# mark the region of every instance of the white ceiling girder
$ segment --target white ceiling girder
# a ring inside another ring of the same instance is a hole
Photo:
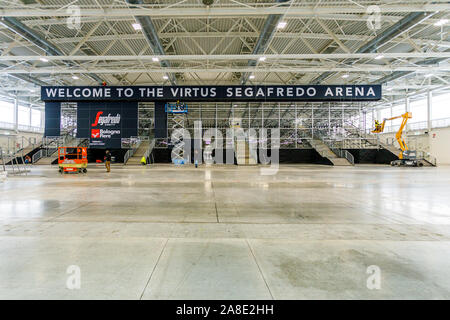
[[[242,72],[265,73],[269,72],[286,73],[307,73],[332,72],[383,72],[410,71],[418,73],[445,72],[450,72],[450,66],[423,67],[413,66],[386,66],[355,65],[347,67],[321,67],[317,66],[309,67],[260,67],[256,68],[250,67],[222,67],[200,68],[185,67],[175,68],[162,68],[158,67],[152,68],[129,68],[131,67],[105,68],[98,67],[92,68],[63,68],[57,67],[24,69],[22,68],[6,69],[0,70],[0,74],[16,74],[20,73],[25,74],[73,74],[88,73],[105,74],[109,73],[113,74],[134,73],[165,73],[216,72]]]
[[[257,38],[260,34],[256,32],[199,32],[182,33],[178,32],[176,33],[160,33],[158,34],[161,39],[192,38],[233,38],[238,37],[249,38]],[[315,33],[310,33],[278,32],[276,37],[279,39],[295,39],[332,40],[332,38],[329,34]],[[445,48],[450,48],[450,42],[423,38],[397,38],[392,40],[393,43],[410,43],[411,40],[417,46],[428,45]],[[342,41],[370,41],[374,36],[345,34],[335,34]],[[55,44],[76,43],[83,41],[84,37],[68,37],[66,38],[51,38],[50,41]],[[117,40],[117,35],[112,34],[108,35],[94,35],[90,36],[87,42],[100,41],[112,41]],[[34,46],[33,44],[25,41],[17,41],[0,43],[0,49],[6,49],[12,44],[16,47],[30,47]],[[126,40],[137,40],[144,39],[142,33],[135,33],[131,34],[119,34]]]
[[[353,14],[366,14],[367,10],[366,6],[348,5],[319,7],[311,6],[292,5],[289,7],[261,7],[259,4],[252,7],[214,6],[208,8],[204,6],[198,7],[176,6],[164,9],[157,9],[146,6],[139,8],[108,8],[96,9],[81,5],[81,16],[87,17],[140,16],[147,16],[156,17],[160,16],[169,17],[177,17],[194,16],[203,17],[226,16],[265,16],[271,14],[288,14],[292,16],[300,15],[305,16],[316,16],[326,14],[346,13]],[[0,17],[61,17],[70,16],[72,13],[63,9],[57,9],[31,6],[23,8],[8,8],[0,9]],[[450,4],[442,3],[428,4],[423,5],[409,4],[396,5],[386,4],[379,7],[381,13],[409,13],[414,11],[421,12],[450,11]]]
[[[366,22],[368,16],[359,14],[322,14],[317,16],[322,20],[345,21],[355,21]],[[37,26],[60,25],[64,25],[68,23],[65,19],[57,18],[52,19],[35,19],[22,21],[29,27]],[[104,17],[104,19],[113,22],[126,22],[135,23],[135,18],[127,16],[123,17],[111,16],[113,17]],[[381,22],[395,23],[403,18],[403,16],[381,15],[380,18]],[[311,15],[306,15],[298,14],[292,17],[286,15],[284,19],[286,21],[311,18]],[[80,23],[95,23],[99,20],[97,17],[87,16],[89,17],[80,17]],[[431,18],[421,23],[429,26],[434,24],[440,19],[435,19]],[[201,17],[195,16],[185,16],[182,20],[196,20],[201,19]],[[152,17],[152,20],[167,20],[167,17],[161,17]],[[225,16],[224,19],[233,19],[241,16]],[[0,29],[6,29],[6,27],[0,24]],[[261,18],[259,17],[249,17],[252,18]]]
[[[185,55],[100,55],[96,56],[80,55],[52,56],[0,56],[0,61],[32,61],[44,58],[50,61],[75,60],[76,61],[96,61],[100,60],[111,61],[120,61],[151,60],[155,58],[162,60],[182,61],[197,60],[255,60],[261,57],[265,57],[265,60],[295,60],[318,59],[374,59],[382,55],[384,59],[419,58],[450,58],[450,52],[400,52],[398,53],[340,53],[306,54],[239,54]]]

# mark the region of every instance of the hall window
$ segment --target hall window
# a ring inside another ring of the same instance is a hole
[[[404,104],[400,104],[400,105],[393,106],[392,111],[392,117],[395,117],[400,116],[403,114],[404,114],[406,109]],[[401,125],[402,119],[403,118],[399,118],[391,121],[391,125],[394,126],[398,127]]]
[[[18,105],[18,124],[21,125],[29,126],[30,124],[30,108],[28,107]]]
[[[4,101],[0,101],[0,122],[10,123],[14,123],[14,105],[15,104]]]
[[[434,120],[450,118],[450,108],[449,103],[450,97],[450,93],[446,93],[446,94],[437,95],[433,95],[432,104],[432,120]]]
[[[39,110],[35,109],[31,109],[31,126],[36,127],[41,127],[41,116],[42,112]]]
[[[421,98],[421,99],[414,101],[410,102],[410,110],[412,113],[412,117],[409,121],[409,123],[423,122],[427,121],[427,99],[425,98]]]

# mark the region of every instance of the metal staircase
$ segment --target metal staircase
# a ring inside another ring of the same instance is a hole
[[[331,161],[334,166],[350,166],[354,164],[353,157],[350,157],[350,153],[341,153],[341,151],[337,151],[335,152],[326,145],[322,140],[318,139],[311,139],[309,142],[312,147],[323,157]]]
[[[46,137],[43,142],[42,149],[35,153],[32,158],[32,163],[40,165],[47,165],[51,164],[56,161],[58,156],[57,153],[58,147],[84,147],[89,145],[89,139],[80,139],[68,134],[63,136],[57,137]]]
[[[124,158],[124,165],[138,165],[141,163],[141,159],[143,158],[148,159],[150,156],[154,147],[155,147],[155,139],[142,139],[144,140],[140,140],[140,142],[136,148],[128,151]]]
[[[346,126],[345,130],[349,132],[350,134],[358,136],[366,144],[370,144],[371,148],[384,149],[390,152],[397,157],[398,157],[401,152],[400,148],[392,144],[382,143],[377,135],[372,134],[368,134],[362,131],[358,128],[353,126]],[[417,151],[417,159],[421,161],[424,166],[437,166],[437,162],[436,158],[429,154],[423,151]]]
[[[4,172],[8,174],[21,174],[25,173],[26,174],[30,171],[28,168],[29,165],[25,164],[24,158],[23,158],[21,150],[19,150],[16,152],[9,153],[5,152],[1,147],[0,149],[0,164],[3,171]],[[18,161],[19,157],[21,161]]]
[[[14,148],[8,147],[6,150],[4,148],[3,153],[4,155],[8,155],[9,162],[5,164],[12,164],[13,159],[15,163],[23,163],[25,158],[36,150],[42,147],[42,138],[31,138],[21,136],[23,137],[13,137],[13,142]],[[16,158],[11,158],[15,155]],[[9,142],[8,145],[9,146]]]
[[[430,155],[430,154],[423,151],[416,151],[417,153],[417,159],[421,162],[423,166],[433,167],[437,166],[437,162],[436,158]],[[399,156],[401,152],[400,148],[390,144],[382,143],[380,142],[379,144],[381,148],[382,148],[390,152],[397,157]]]

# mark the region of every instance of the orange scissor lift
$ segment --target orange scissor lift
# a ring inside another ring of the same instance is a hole
[[[88,162],[87,157],[87,147],[58,147],[58,158],[59,172],[62,173],[74,172],[75,173],[87,173],[87,166]]]

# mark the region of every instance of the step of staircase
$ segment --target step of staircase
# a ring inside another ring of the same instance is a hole
[[[333,164],[335,166],[352,166],[350,162],[347,159],[343,158],[329,158],[329,159]]]

